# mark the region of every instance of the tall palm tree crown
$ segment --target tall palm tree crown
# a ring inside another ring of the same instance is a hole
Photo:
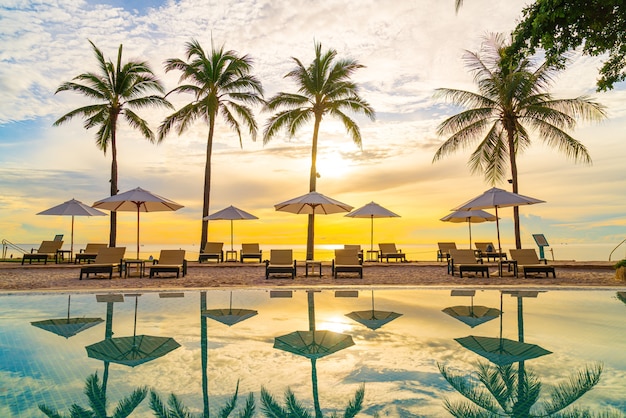
[[[310,173],[309,192],[316,191],[317,170],[316,165],[320,124],[324,116],[329,115],[340,120],[355,144],[360,147],[362,143],[361,132],[356,122],[346,112],[362,113],[375,121],[375,111],[358,93],[358,85],[350,79],[355,71],[364,66],[352,59],[338,59],[336,50],[330,49],[323,52],[321,43],[315,43],[315,57],[309,66],[304,66],[298,58],[292,58],[297,66],[284,76],[293,79],[299,88],[297,93],[280,92],[267,101],[266,111],[277,112],[269,118],[264,130],[264,144],[268,143],[280,130],[285,129],[290,137],[294,137],[300,128],[313,119],[314,125],[312,143],[312,159]],[[307,259],[313,259],[314,215],[309,215],[307,242]]]
[[[111,196],[118,193],[117,144],[117,133],[118,121],[121,115],[132,128],[139,130],[142,136],[151,142],[155,142],[155,136],[149,127],[147,122],[136,114],[133,110],[149,107],[172,106],[163,96],[164,90],[162,85],[146,62],[132,61],[122,64],[122,55],[123,45],[119,46],[116,65],[105,57],[93,42],[89,41],[98,62],[99,72],[90,72],[77,75],[72,81],[61,84],[54,94],[64,91],[74,91],[96,102],[97,103],[75,109],[55,121],[53,125],[58,126],[67,122],[77,116],[85,119],[84,129],[98,128],[95,136],[97,146],[105,153],[110,146],[112,158],[110,186]],[[110,240],[109,245],[116,246],[116,212],[111,212]]]
[[[546,144],[559,150],[576,162],[591,163],[591,158],[585,146],[566,132],[575,127],[577,119],[590,120],[600,120],[606,116],[605,107],[586,96],[569,99],[555,99],[548,91],[558,68],[544,64],[535,68],[531,60],[523,57],[515,61],[506,55],[506,43],[502,35],[496,34],[487,37],[482,49],[483,54],[466,51],[464,58],[478,86],[479,93],[461,90],[443,88],[437,89],[435,96],[467,109],[443,121],[438,128],[438,135],[449,136],[436,152],[433,162],[462,149],[477,145],[469,160],[471,173],[483,173],[487,181],[494,184],[507,178],[507,169],[509,169],[513,192],[518,193],[518,183],[517,154],[530,146],[533,132]],[[518,207],[514,207],[516,249],[521,247]]]
[[[213,48],[208,55],[195,39],[186,44],[186,61],[176,58],[168,59],[165,63],[166,72],[177,70],[181,72],[179,85],[169,93],[189,93],[193,95],[193,100],[165,119],[159,127],[159,139],[164,138],[173,127],[179,135],[186,131],[192,123],[199,119],[203,120],[209,127],[207,142],[203,202],[203,218],[209,215],[211,179],[211,159],[216,120],[220,114],[229,127],[237,133],[241,146],[242,142],[241,124],[246,127],[253,140],[256,140],[257,126],[252,109],[249,105],[264,104],[262,83],[251,74],[252,62],[248,55],[240,56],[234,51],[226,51],[222,48]],[[203,246],[208,237],[208,220],[203,220],[200,246]]]

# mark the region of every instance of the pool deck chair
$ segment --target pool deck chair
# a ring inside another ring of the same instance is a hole
[[[153,260],[153,265],[149,266],[149,277],[151,278],[161,273],[175,273],[177,278],[179,278],[181,273],[184,278],[187,271],[187,262],[185,259],[185,250],[161,250],[158,259]]]
[[[554,279],[556,277],[554,266],[547,265],[547,260],[543,259],[544,263],[542,264],[537,255],[535,249],[510,249],[511,258],[517,262],[518,272],[522,270],[526,279],[529,273],[545,273],[545,277],[549,277],[549,273],[552,273]]]
[[[335,257],[332,262],[332,273],[334,278],[337,278],[339,273],[358,273],[359,278],[363,279],[363,273],[362,258],[359,257],[359,252],[355,249],[335,249]]]
[[[35,249],[31,249],[31,253],[24,254],[22,258],[21,264],[23,265],[27,259],[30,265],[33,260],[38,261],[43,261],[46,265],[48,258],[56,258],[57,254],[57,250],[60,250],[63,244],[63,241],[54,241],[42,241],[39,247],[35,253]]]
[[[492,259],[497,262],[501,258],[505,260],[507,259],[507,254],[504,252],[499,252],[492,242],[475,242],[476,250],[478,251],[480,258],[486,258],[488,262]]]
[[[245,259],[250,259],[257,260],[260,264],[262,261],[262,251],[258,243],[242,243],[242,247],[240,251],[240,262],[243,263]]]
[[[379,243],[379,260],[385,259],[388,263],[390,258],[403,262],[407,262],[405,254],[400,251],[402,250],[396,249],[395,243]]]
[[[224,261],[223,242],[206,242],[199,255],[198,263],[200,263],[205,260],[209,260],[214,259],[219,263]]]
[[[82,280],[84,273],[88,279],[90,274],[96,274],[100,273],[104,274],[109,273],[109,279],[112,279],[112,274],[115,269],[119,270],[120,279],[122,276],[122,265],[126,247],[108,247],[106,248],[101,248],[98,252],[93,264],[83,265],[80,270],[80,275],[79,279]]]
[[[437,260],[438,262],[443,261],[447,261],[450,257],[449,251],[452,249],[457,249],[456,243],[454,242],[438,242]]]
[[[293,258],[293,253],[291,249],[272,249],[270,252],[270,260],[266,260],[266,265],[265,278],[267,279],[272,275],[280,275],[285,276],[290,275],[291,279],[295,279],[296,273],[296,262]]]
[[[482,259],[477,259],[474,250],[470,249],[451,249],[450,251],[449,268],[449,273],[454,276],[455,271],[459,271],[459,277],[463,278],[463,272],[470,272],[481,273],[483,277],[489,277],[488,265],[483,264]]]
[[[355,244],[346,244],[345,246],[344,244],[344,249],[349,250],[356,250],[360,261],[363,262],[363,251],[361,247],[361,245]]]
[[[74,264],[79,264],[83,261],[90,263],[95,260],[98,253],[99,249],[108,247],[108,244],[104,243],[87,243],[85,249],[81,249],[79,253],[75,255]]]

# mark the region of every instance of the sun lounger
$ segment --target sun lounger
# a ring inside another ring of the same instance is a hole
[[[497,260],[501,259],[507,260],[507,254],[504,252],[498,252],[498,249],[494,246],[492,242],[476,242],[475,245],[480,257],[482,258],[486,258],[486,261],[491,261],[490,258],[494,261],[499,261]]]
[[[200,251],[198,262],[200,263],[205,260],[209,260],[214,259],[219,263],[224,261],[223,242],[206,242],[203,249]]]
[[[37,250],[31,249],[31,253],[24,254],[22,258],[21,264],[23,265],[27,259],[30,265],[33,260],[38,261],[43,261],[46,265],[48,258],[56,258],[58,249],[59,251],[63,245],[63,241],[56,241],[43,241]]]
[[[450,257],[449,251],[452,249],[457,249],[456,244],[455,242],[438,242],[437,261],[447,261]]]
[[[358,254],[358,256],[361,262],[363,262],[363,250],[361,249],[361,245],[347,244],[348,245],[344,245],[344,249],[349,250],[356,250]]]
[[[363,279],[363,273],[362,258],[360,258],[357,250],[353,249],[335,249],[335,257],[332,262],[332,273],[334,278],[337,278],[339,273],[358,273],[359,278]]]
[[[80,280],[82,280],[84,273],[88,279],[90,274],[96,274],[100,273],[109,274],[109,279],[112,279],[113,270],[117,269],[121,278],[122,274],[122,264],[126,247],[108,247],[106,248],[101,248],[98,252],[93,264],[83,265],[80,270]]]
[[[179,278],[181,273],[184,278],[187,271],[187,263],[185,259],[185,250],[161,250],[160,253],[159,258],[153,261],[153,265],[149,267],[149,277],[152,278],[160,273],[176,273],[176,277]]]
[[[547,260],[544,259],[544,264],[542,264],[537,255],[535,249],[511,249],[510,252],[512,260],[516,260],[518,271],[522,270],[526,279],[529,273],[545,273],[545,277],[549,277],[549,273],[552,273],[554,279],[556,277],[554,266],[547,265]]]
[[[260,248],[258,243],[243,243],[240,252],[240,262],[244,263],[244,260],[249,259],[257,259],[260,264],[262,261],[262,251]]]
[[[272,249],[270,252],[270,260],[266,260],[266,269],[265,276],[267,280],[272,275],[281,275],[283,276],[290,275],[292,279],[295,279],[296,273],[296,263],[293,257],[293,253],[291,249]]]
[[[390,258],[401,261],[402,262],[406,262],[406,255],[400,251],[402,250],[396,249],[395,243],[379,243],[379,260],[385,259],[388,263]]]
[[[451,249],[450,254],[448,270],[450,274],[454,276],[455,271],[459,271],[459,277],[463,278],[463,272],[470,272],[481,273],[483,277],[489,277],[489,266],[484,264],[481,258],[477,259],[474,250],[468,249]]]
[[[74,263],[79,264],[83,261],[90,263],[95,260],[98,253],[99,249],[108,247],[108,244],[104,243],[88,243],[85,248],[80,251],[75,257]]]

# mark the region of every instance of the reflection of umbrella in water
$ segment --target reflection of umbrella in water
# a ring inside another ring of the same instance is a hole
[[[203,220],[230,220],[231,238],[231,251],[233,251],[233,220],[246,220],[257,219],[259,218],[232,205],[228,207],[214,213],[203,218]]]
[[[307,260],[314,260],[314,214],[331,214],[351,211],[353,207],[317,192],[310,192],[306,194],[275,205],[274,206],[276,211],[283,211],[298,214],[306,214],[310,215],[309,220],[309,224],[307,232],[307,245],[306,256]]]
[[[374,226],[373,222],[374,218],[400,217],[401,216],[387,209],[372,201],[364,206],[349,213],[345,215],[346,217],[361,218],[370,218],[371,229],[370,234],[370,251],[373,251],[373,236]]]
[[[346,316],[364,325],[373,330],[377,329],[389,322],[401,316],[399,313],[387,311],[375,310],[374,305],[374,292],[372,289],[372,310],[356,311],[346,314]]]
[[[236,324],[252,317],[258,314],[256,310],[237,308],[232,308],[232,290],[230,293],[230,304],[228,308],[216,309],[208,309],[202,310],[201,315],[215,320],[229,326]]]
[[[181,346],[173,338],[144,335],[136,335],[137,306],[138,300],[136,295],[134,326],[134,331],[133,336],[109,338],[86,347],[87,352],[89,357],[107,362],[111,362],[125,365],[133,367],[151,361],[164,355]]]
[[[452,296],[471,296],[471,302],[470,306],[456,306],[448,307],[442,310],[443,312],[473,328],[498,317],[501,315],[501,311],[497,309],[473,304],[473,298],[475,294],[475,290],[453,290],[451,293]]]
[[[40,328],[66,338],[73,336],[80,332],[99,324],[104,321],[100,318],[70,317],[70,305],[71,295],[68,295],[68,303],[67,318],[61,318],[30,322],[34,326]]]
[[[137,211],[137,260],[139,257],[139,226],[140,212],[171,211],[175,211],[183,207],[182,205],[138,187],[137,188],[115,195],[109,197],[96,202],[91,206],[98,208],[114,211]]]
[[[491,221],[495,221],[496,217],[488,212],[481,210],[459,210],[451,213],[440,219],[442,221],[447,222],[458,223],[467,222],[469,230],[469,248],[472,249],[472,238],[471,223],[481,223]]]

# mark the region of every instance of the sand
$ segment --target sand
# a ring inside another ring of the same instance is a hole
[[[446,263],[427,262],[391,263],[365,263],[363,279],[346,275],[336,279],[332,277],[330,263],[324,263],[321,276],[305,276],[304,266],[299,266],[296,279],[276,278],[265,279],[265,268],[263,264],[249,263],[204,263],[190,262],[186,277],[176,278],[168,275],[160,278],[136,277],[121,278],[115,273],[112,280],[105,278],[94,278],[79,280],[80,266],[72,264],[22,265],[16,263],[0,262],[0,293],[69,291],[76,292],[130,290],[206,289],[217,288],[308,288],[315,287],[330,288],[375,286],[380,287],[439,287],[506,288],[513,287],[536,288],[606,288],[626,290],[626,282],[616,280],[611,262],[573,262],[555,261],[556,278],[540,276],[525,279],[522,275],[518,278],[506,272],[499,278],[497,265],[491,265],[490,278],[464,274],[464,278],[447,274]]]

